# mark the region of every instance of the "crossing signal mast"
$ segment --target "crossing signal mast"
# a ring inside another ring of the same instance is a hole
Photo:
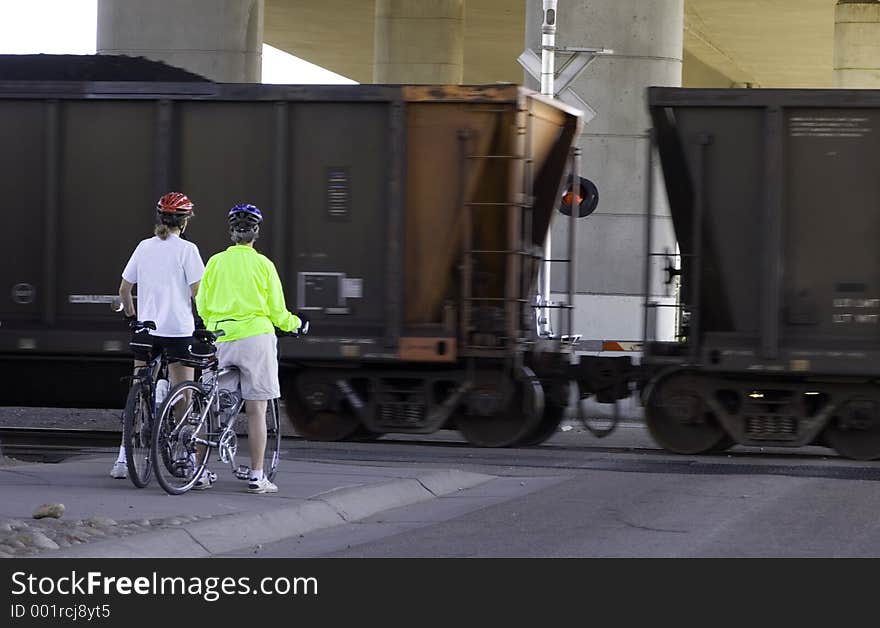
[[[558,0],[543,0],[541,55],[540,59],[531,49],[525,50],[517,60],[533,78],[540,80],[541,93],[550,98],[557,98],[583,111],[585,124],[597,114],[570,86],[598,56],[613,54],[613,50],[606,48],[560,47],[556,43],[558,15],[557,10]],[[588,216],[594,210],[598,201],[598,191],[593,183],[573,172],[570,176],[559,209],[566,216],[577,210],[578,217]],[[538,334],[545,337],[553,337],[550,313],[553,304],[550,298],[552,257],[552,234],[548,231],[544,251],[544,262],[539,282],[538,308],[537,312]],[[556,56],[557,52],[568,56],[557,73],[556,66]],[[581,182],[576,191],[575,181]]]

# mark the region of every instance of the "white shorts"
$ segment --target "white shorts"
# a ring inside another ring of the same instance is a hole
[[[220,369],[234,365],[239,369],[226,375],[219,381],[222,388],[233,390],[240,386],[243,400],[268,400],[280,397],[277,354],[277,337],[273,334],[262,334],[241,339],[217,343],[217,355]]]

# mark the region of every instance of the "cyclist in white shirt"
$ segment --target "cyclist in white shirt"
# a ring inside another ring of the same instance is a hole
[[[193,202],[182,192],[168,192],[157,201],[154,237],[143,240],[138,244],[123,270],[119,293],[127,320],[154,321],[156,329],[148,332],[151,337],[153,354],[164,349],[168,356],[170,385],[193,378],[193,369],[174,360],[189,356],[189,350],[195,325],[192,301],[197,292],[205,267],[196,244],[180,238],[193,214]],[[124,442],[109,475],[121,480],[127,477]],[[150,350],[135,351],[135,372],[150,359]],[[137,307],[135,307],[132,293],[137,284]]]

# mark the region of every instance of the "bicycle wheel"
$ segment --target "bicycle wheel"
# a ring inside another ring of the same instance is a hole
[[[276,398],[267,402],[266,421],[266,428],[267,434],[266,445],[263,460],[263,467],[264,475],[272,482],[276,476],[279,459],[281,440],[281,435],[279,417],[278,399]]]
[[[209,450],[199,460],[196,438],[205,439],[213,430],[213,415],[209,412],[204,421],[201,421],[202,412],[205,408],[208,400],[201,386],[193,382],[182,382],[172,389],[162,404],[153,432],[153,464],[158,482],[167,493],[175,495],[185,493],[193,487],[207,464]]]
[[[151,454],[152,436],[151,432],[152,418],[151,389],[138,379],[134,379],[130,388],[123,416],[123,441],[129,478],[136,488],[144,488],[149,484],[152,473],[152,458]]]

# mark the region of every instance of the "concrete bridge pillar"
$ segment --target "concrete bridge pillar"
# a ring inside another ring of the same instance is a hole
[[[880,0],[838,0],[835,9],[833,85],[838,88],[880,88]]]
[[[596,58],[569,87],[595,112],[578,141],[582,152],[580,174],[598,184],[600,202],[594,214],[578,222],[577,235],[578,282],[576,287],[574,331],[587,339],[639,340],[643,332],[644,251],[647,130],[651,127],[644,93],[648,86],[681,86],[684,9],[683,0],[559,0],[556,47],[612,48],[614,54]],[[675,250],[675,242],[661,178],[656,177],[652,251]],[[526,46],[541,55],[542,0],[528,0],[526,15]],[[552,258],[566,258],[568,219],[558,214],[552,230]],[[564,291],[565,265],[552,265],[551,298],[558,301],[568,301]],[[659,308],[659,336],[667,339],[672,333],[674,318],[674,308]],[[663,261],[657,261],[651,293],[663,302],[665,287],[657,281]],[[566,53],[556,53],[556,69],[566,61]],[[538,84],[527,76],[527,85],[537,89]]]
[[[98,0],[97,49],[98,54],[120,54],[145,57],[179,67],[219,82],[261,82],[264,0],[149,0]]]
[[[374,83],[461,84],[463,75],[463,58],[464,0],[375,0],[374,77]]]

